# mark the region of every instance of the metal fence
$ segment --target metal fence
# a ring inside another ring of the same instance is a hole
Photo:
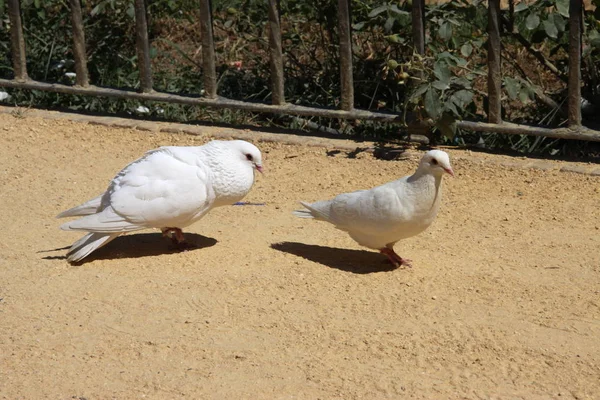
[[[246,102],[224,98],[218,95],[213,32],[210,0],[199,0],[201,21],[204,96],[197,97],[158,92],[154,90],[150,60],[150,49],[144,0],[135,0],[136,45],[138,54],[140,79],[140,91],[114,89],[90,85],[87,67],[85,38],[80,0],[70,0],[76,82],[74,86],[36,81],[28,77],[26,65],[26,54],[19,0],[8,0],[14,80],[0,79],[0,87],[49,91],[70,94],[157,101],[220,108],[227,108],[258,112],[349,119],[374,120],[384,122],[403,122],[399,114],[375,112],[354,108],[354,92],[352,66],[352,44],[350,10],[350,0],[338,0],[341,101],[341,109],[307,107],[286,103],[284,93],[283,54],[278,0],[269,0],[269,39],[272,97],[272,104]],[[501,121],[501,77],[500,0],[488,0],[488,95],[489,99],[488,122],[457,121],[457,126],[461,129],[509,134],[523,134],[558,138],[600,141],[600,132],[582,126],[581,109],[581,47],[583,0],[570,0],[569,21],[568,127],[555,129],[516,124]],[[413,0],[412,5],[413,38],[416,51],[425,54],[425,10],[424,0]]]

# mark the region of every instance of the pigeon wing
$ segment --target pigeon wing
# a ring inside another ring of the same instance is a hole
[[[102,211],[63,225],[61,229],[74,230],[84,230],[92,232],[123,232],[152,227],[185,227],[201,217],[210,209],[215,197],[211,184],[211,170],[196,157],[185,154],[186,150],[164,147],[148,153],[142,158],[130,164],[115,177],[108,189],[107,203]]]
[[[343,194],[336,197],[331,201],[329,216],[329,220],[340,229],[350,232],[361,232],[365,234],[378,234],[401,221],[405,218],[406,210],[400,199],[397,185],[386,184],[372,189]]]

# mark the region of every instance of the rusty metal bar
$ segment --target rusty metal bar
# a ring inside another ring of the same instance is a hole
[[[217,108],[228,108],[249,111],[295,115],[312,116],[346,119],[366,119],[387,122],[401,122],[401,115],[396,114],[380,113],[354,109],[350,111],[336,109],[318,108],[300,106],[287,103],[283,105],[274,105],[233,100],[222,97],[209,98],[203,97],[193,97],[157,92],[148,93],[100,87],[91,85],[86,88],[77,86],[71,86],[60,84],[54,84],[30,80],[25,82],[17,82],[13,80],[0,79],[0,87],[48,91],[68,94],[111,97],[116,98],[165,102]]]
[[[79,95],[101,96],[139,100],[166,102],[218,108],[227,108],[258,112],[346,119],[355,119],[372,120],[390,123],[403,123],[402,115],[366,111],[357,109],[349,111],[299,106],[290,104],[280,105],[273,105],[232,100],[220,97],[213,99],[183,96],[157,92],[146,93],[97,87],[92,85],[85,87],[54,84],[29,80],[24,82],[13,80],[0,79],[0,87],[20,89],[39,90]],[[545,136],[557,138],[596,141],[600,142],[600,131],[592,130],[582,126],[553,129],[508,123],[496,124],[466,121],[458,121],[457,126],[462,129],[484,132],[495,132],[507,134]]]
[[[84,87],[89,85],[85,39],[84,28],[83,30],[82,14],[80,0],[70,0],[73,35],[73,48],[76,76],[76,84]]]
[[[504,134],[508,134],[538,136],[543,136],[555,138],[591,141],[600,141],[600,131],[594,130],[581,126],[577,126],[566,128],[554,128],[554,129],[503,122],[500,124],[496,124],[466,121],[457,121],[457,127],[461,129],[480,132],[491,132]]]
[[[488,44],[488,119],[490,123],[502,123],[501,110],[501,52],[500,29],[500,0],[488,0],[488,33],[489,37]]]
[[[350,17],[350,0],[338,0],[339,38],[340,65],[341,93],[341,110],[350,111],[354,108],[354,94],[353,81],[352,58],[351,18]]]
[[[8,0],[8,6],[10,25],[10,34],[14,74],[16,81],[25,81],[29,79],[27,72],[26,61],[25,42],[23,34],[23,30],[19,0]]]
[[[412,5],[412,27],[413,39],[414,47],[417,53],[423,55],[425,52],[425,7],[424,0],[413,0]]]
[[[200,11],[201,33],[203,63],[204,85],[205,96],[212,99],[217,97],[217,85],[215,61],[215,56],[213,30],[213,26],[211,6],[211,0],[200,0]]]
[[[569,63],[568,86],[568,121],[570,126],[580,126],[582,121],[581,110],[581,46],[582,24],[582,0],[570,0],[569,17]]]
[[[285,104],[284,87],[283,57],[281,37],[280,16],[279,0],[269,0],[269,36],[270,58],[272,93],[272,104],[277,105]]]
[[[145,0],[135,0],[134,7],[135,11],[136,33],[136,43],[138,60],[138,64],[140,76],[140,88],[142,92],[147,93],[152,92],[153,88],[153,84],[150,60],[150,50],[148,34],[147,17],[145,4]]]

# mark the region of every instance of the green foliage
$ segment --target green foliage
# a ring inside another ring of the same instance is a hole
[[[482,140],[481,135],[456,130],[455,120],[485,120],[487,100],[487,2],[462,0],[427,6],[425,16],[427,37],[425,55],[418,55],[413,51],[410,1],[380,1],[352,0],[355,103],[357,108],[397,113],[403,116],[407,124],[429,118],[436,127],[441,142],[462,144]],[[557,126],[565,122],[559,111],[540,101],[537,93],[543,92],[557,104],[563,104],[566,93],[561,77],[567,73],[568,26],[568,0],[543,0],[517,4],[513,15],[503,9],[503,108],[505,119],[516,122]],[[340,95],[337,25],[337,2],[330,0],[308,0],[299,2],[281,1],[281,17],[287,102],[312,106],[338,107]],[[263,0],[212,0],[219,94],[234,100],[271,102],[267,2]],[[203,92],[201,38],[197,0],[151,0],[147,2],[154,83],[156,90],[196,95]],[[94,85],[137,89],[139,78],[135,41],[133,0],[82,0],[90,80]],[[63,0],[21,0],[29,73],[33,79],[72,85],[74,68],[68,1]],[[140,114],[138,101],[95,98],[30,91],[11,90],[11,101],[20,104],[102,112]],[[202,119],[222,122],[290,125],[289,119],[227,110],[213,110],[173,104],[144,104],[149,110],[141,115],[184,121]],[[584,81],[583,96],[599,105],[600,13],[598,6],[595,13],[586,13],[582,74]],[[398,126],[364,122],[314,119],[318,123],[335,130],[378,138],[397,138]],[[528,137],[518,138],[488,134],[483,136],[487,144],[510,147],[520,151],[555,150],[551,142],[539,143]],[[6,15],[0,17],[0,78],[12,78],[8,23]],[[516,34],[536,49],[556,67],[559,76],[548,71],[524,49]]]

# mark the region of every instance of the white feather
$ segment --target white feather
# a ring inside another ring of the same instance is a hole
[[[412,175],[371,189],[341,194],[332,199],[310,203],[300,202],[307,209],[294,211],[294,215],[305,218],[313,218],[331,223],[337,228],[345,231],[362,246],[380,250],[386,247],[391,248],[398,241],[421,233],[433,222],[439,209],[441,196],[441,178],[445,172],[453,174],[447,153],[437,150],[432,150],[424,155],[416,172]]]
[[[150,151],[121,170],[111,182],[105,193],[81,205],[61,213],[57,217],[84,216],[79,219],[62,224],[61,229],[88,231],[99,235],[87,235],[71,247],[69,260],[80,260],[121,233],[148,228],[185,228],[201,218],[214,207],[232,204],[242,199],[250,190],[254,181],[254,169],[262,168],[262,157],[258,148],[246,141],[229,141],[212,141],[203,146],[191,147],[163,147]]]

